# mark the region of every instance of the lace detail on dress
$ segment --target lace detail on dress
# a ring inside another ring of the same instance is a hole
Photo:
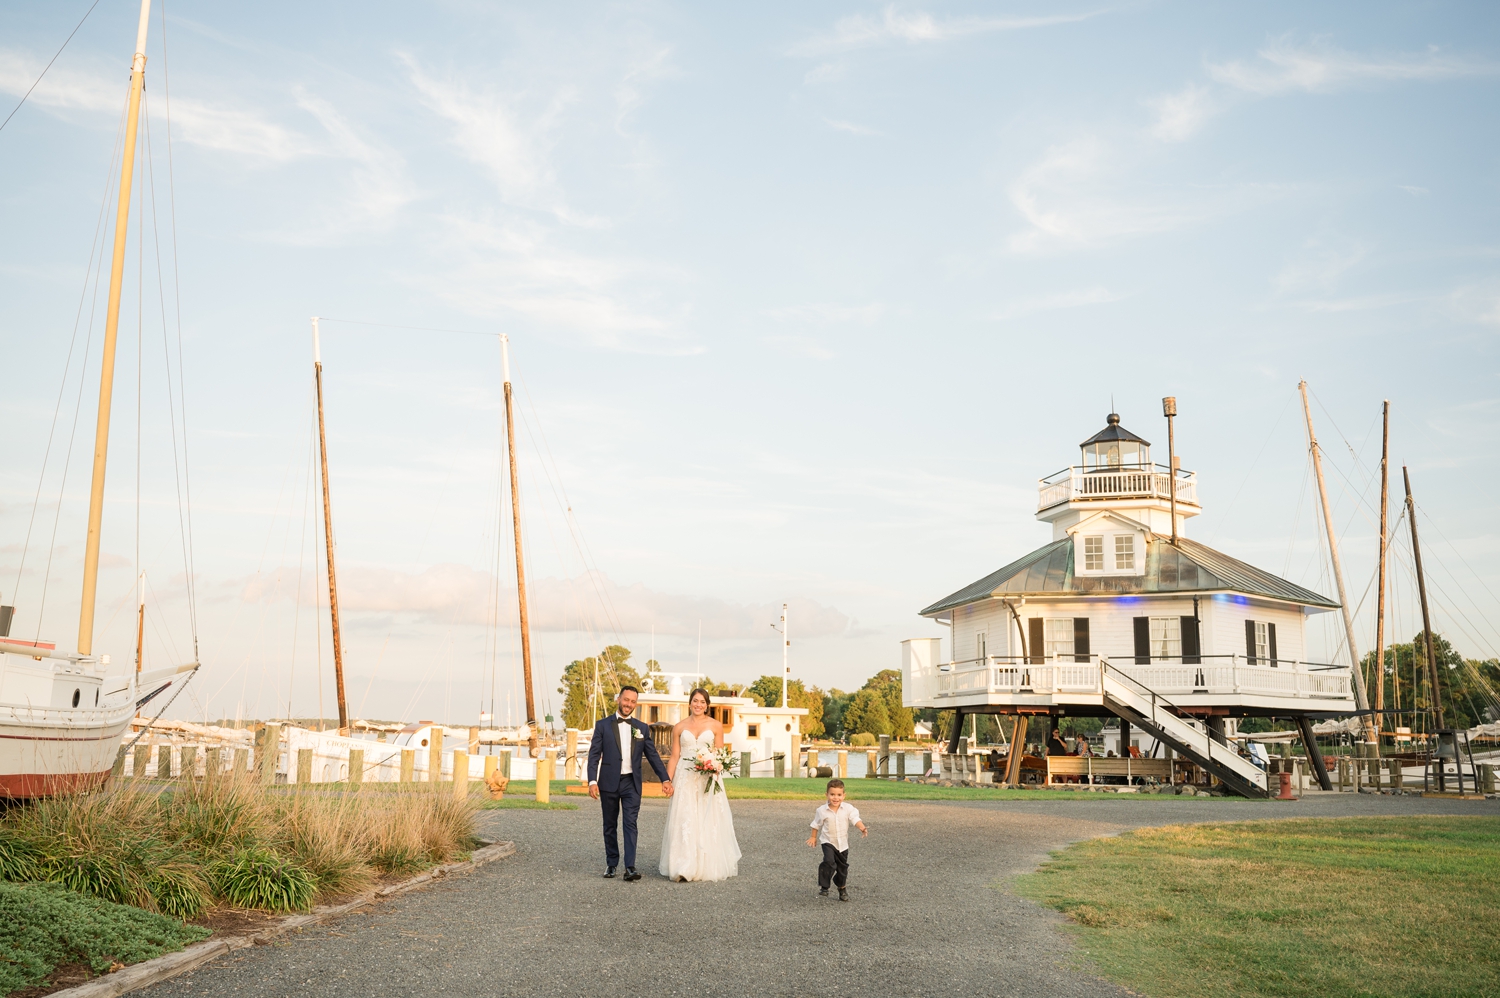
[[[727,794],[706,792],[706,777],[692,770],[692,759],[701,749],[713,747],[714,735],[711,728],[696,736],[684,727],[679,738],[680,761],[674,776],[674,793],[669,804],[659,866],[661,874],[671,879],[711,881],[723,880],[736,875],[741,852],[735,837]]]

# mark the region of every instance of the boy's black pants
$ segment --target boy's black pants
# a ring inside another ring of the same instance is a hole
[[[820,889],[828,889],[831,883],[840,888],[846,887],[848,870],[848,850],[838,851],[831,843],[822,843],[823,859],[818,868],[818,880]]]

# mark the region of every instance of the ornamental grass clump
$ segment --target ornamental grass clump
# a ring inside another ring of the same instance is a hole
[[[79,893],[189,920],[214,903],[267,910],[305,910],[319,899],[330,899],[367,889],[379,875],[411,872],[452,859],[472,848],[475,805],[426,791],[344,794],[261,785],[246,777],[226,777],[200,781],[180,781],[165,789],[127,780],[103,792],[39,800],[11,810],[0,822],[0,881],[51,881]]]

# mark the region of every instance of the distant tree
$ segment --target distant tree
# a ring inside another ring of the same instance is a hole
[[[853,694],[836,689],[830,689],[824,696],[822,719],[825,731],[829,736],[838,739],[848,737],[843,720],[845,711],[852,698]]]
[[[587,729],[614,710],[616,696],[623,685],[642,686],[640,676],[629,663],[631,652],[621,645],[610,645],[597,655],[571,662],[564,670],[558,692],[564,695],[562,714],[565,725],[572,728]]]
[[[879,672],[865,683],[864,689],[875,691],[881,698],[891,727],[890,734],[896,739],[909,739],[913,737],[915,718],[912,709],[902,705],[902,685],[901,674],[898,670],[888,669]]]
[[[876,690],[872,690],[868,686],[855,693],[843,716],[843,723],[848,733],[865,733],[875,735],[892,735],[892,724],[886,706],[884,697]]]
[[[788,681],[788,698],[792,707],[807,709],[808,713],[801,721],[801,734],[815,737],[823,735],[825,731],[823,720],[825,694],[816,687],[806,687],[801,679]],[[762,676],[746,688],[746,693],[755,696],[765,707],[776,707],[781,705],[781,678],[774,676]]]

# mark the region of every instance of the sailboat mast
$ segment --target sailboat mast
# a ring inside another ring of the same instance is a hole
[[[1382,453],[1380,466],[1381,474],[1381,492],[1379,522],[1379,549],[1377,615],[1376,628],[1374,720],[1377,744],[1382,733],[1385,683],[1384,668],[1384,627],[1388,547],[1387,540],[1388,505],[1388,474],[1389,400],[1385,400],[1382,407],[1383,415]]]
[[[1321,462],[1320,451],[1312,425],[1305,379],[1298,385],[1302,398],[1310,450],[1319,492],[1338,596],[1345,625],[1348,648],[1352,665],[1351,671],[1357,707],[1360,712],[1368,712],[1369,705],[1356,644],[1352,615],[1348,600],[1338,551],[1335,527],[1332,519]],[[1365,713],[1367,737],[1373,737],[1375,728]]]
[[[138,676],[142,672],[143,658],[144,618],[145,602],[144,585],[147,577],[143,571],[138,577],[138,620],[137,643],[135,661],[135,670]]]
[[[151,0],[142,0],[132,70],[121,167],[101,375],[80,614],[78,649],[79,655],[90,655],[92,651],[102,516],[118,325],[139,115],[146,60],[145,50]]]
[[[326,448],[326,436],[324,416],[323,386],[318,317],[312,317],[317,409],[327,570],[335,676],[340,735],[348,736],[350,730],[346,700],[336,579],[334,542],[332,532],[330,492]]]
[[[501,335],[504,398],[511,496],[522,659],[530,749],[535,752],[538,742],[529,632],[529,626],[520,515],[513,410],[513,391],[510,377],[508,336]]]
[[[1419,544],[1414,501],[1411,489],[1408,469],[1403,466],[1406,503],[1423,620],[1423,632],[1427,663],[1428,676],[1431,689],[1430,705],[1435,714],[1438,729],[1446,728],[1438,681],[1438,675],[1435,652]],[[1415,689],[1413,695],[1413,707],[1415,707]]]

